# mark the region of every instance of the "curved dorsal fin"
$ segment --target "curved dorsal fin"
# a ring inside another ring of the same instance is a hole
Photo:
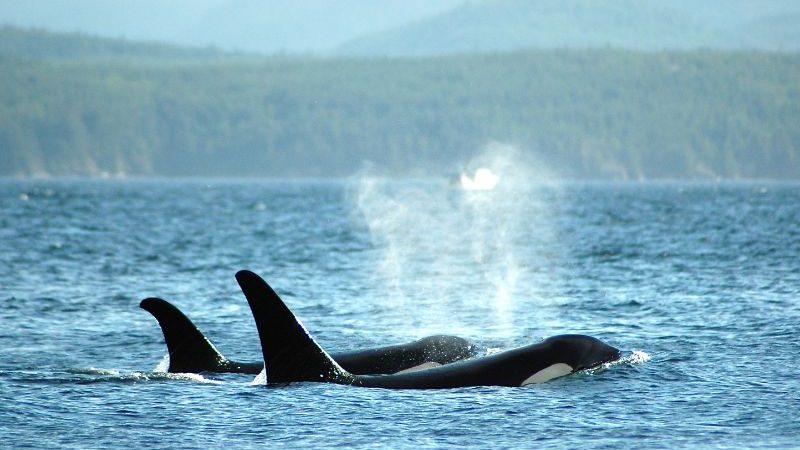
[[[252,272],[243,270],[236,273],[236,278],[251,308],[260,337],[268,383],[283,383],[299,381],[324,381],[336,383],[349,384],[353,381],[354,377],[339,366],[313,339],[299,321],[270,286],[260,277]]]
[[[170,362],[168,371],[172,373],[192,373],[220,371],[229,364],[228,360],[222,355],[189,318],[184,315],[180,310],[165,300],[158,298],[146,298],[140,302],[140,307],[151,313],[157,320],[162,330],[169,352]]]

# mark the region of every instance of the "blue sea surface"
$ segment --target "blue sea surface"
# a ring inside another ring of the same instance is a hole
[[[391,180],[363,177],[340,181],[169,180],[0,180],[0,448],[557,448],[800,448],[800,184],[771,182],[551,183],[499,186],[492,191],[464,191],[443,180]],[[625,360],[607,367],[521,388],[485,387],[427,391],[370,389],[308,382],[266,387],[247,374],[164,374],[166,347],[157,322],[137,305],[142,298],[159,295],[181,308],[230,359],[259,361],[261,353],[252,315],[232,275],[244,267],[260,274],[276,289],[322,346],[334,352],[398,343],[437,333],[455,334],[475,341],[488,354],[564,333],[591,334],[625,351]]]

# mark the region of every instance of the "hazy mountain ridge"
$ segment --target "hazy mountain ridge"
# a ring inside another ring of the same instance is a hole
[[[607,46],[652,51],[708,48],[800,51],[800,41],[791,39],[792,33],[749,33],[756,24],[766,32],[775,24],[786,30],[800,29],[800,20],[791,13],[800,10],[800,4],[783,1],[768,2],[772,7],[760,12],[747,13],[747,6],[756,5],[753,1],[733,1],[730,6],[734,14],[728,15],[715,9],[706,9],[683,2],[663,3],[640,0],[541,0],[534,2],[523,0],[487,0],[467,3],[451,11],[395,29],[360,37],[342,45],[339,49],[340,54],[368,56],[436,55],[482,51],[504,51],[528,48],[598,48]]]
[[[709,27],[720,30],[730,30],[766,17],[773,17],[792,13],[800,12],[800,3],[794,0],[674,0],[670,0],[662,4],[683,13],[697,21],[705,24]]]
[[[259,52],[263,54],[325,52],[358,35],[392,27],[446,10],[463,0],[386,0],[379,2],[371,0],[356,0],[345,2],[330,0],[297,0],[290,2],[275,0],[72,0],[0,0],[0,23],[25,28],[31,27],[63,32],[79,32],[92,35],[133,40],[158,41],[179,45],[198,47],[212,46],[231,51]]]
[[[291,2],[266,2],[262,0],[228,0],[206,13],[202,19],[180,36],[182,42],[200,42],[213,43],[224,48],[266,53],[277,51],[291,53],[326,52],[356,36],[394,27],[447,9],[462,0],[441,0],[434,2],[427,0],[352,0],[345,2],[334,0],[295,0]]]

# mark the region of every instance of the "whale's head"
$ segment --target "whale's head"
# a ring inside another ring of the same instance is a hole
[[[548,338],[546,341],[550,343],[565,363],[570,365],[574,371],[589,369],[617,360],[621,357],[621,351],[618,349],[605,343],[594,337],[582,335],[561,335]]]
[[[543,382],[579,371],[593,368],[620,358],[621,352],[617,349],[591,336],[579,335],[559,335],[551,337],[536,345],[541,351],[537,352],[540,360],[536,371],[521,382],[522,386],[529,384]]]

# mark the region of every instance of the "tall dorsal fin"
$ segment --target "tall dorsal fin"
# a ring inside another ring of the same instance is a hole
[[[250,271],[243,270],[236,273],[236,278],[251,308],[260,337],[268,384],[302,381],[323,381],[348,384],[355,378],[343,369],[316,343],[303,326],[275,292],[261,277]]]
[[[220,371],[231,363],[222,355],[189,318],[184,315],[180,310],[165,300],[158,298],[146,298],[140,302],[140,307],[151,313],[157,320],[162,330],[168,349],[170,358],[169,373],[192,373]]]

